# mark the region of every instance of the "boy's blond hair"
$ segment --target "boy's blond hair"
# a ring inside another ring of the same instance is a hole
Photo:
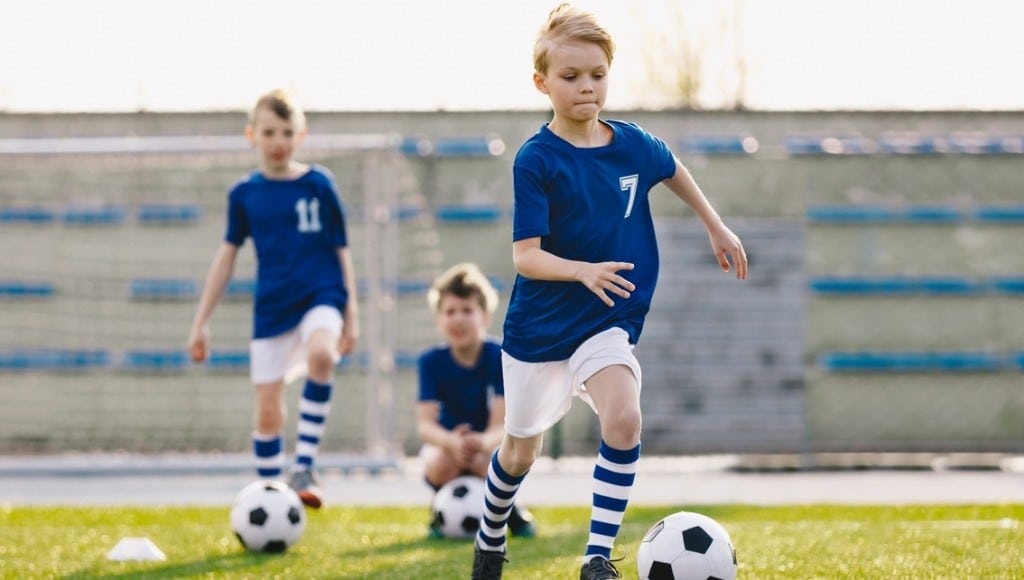
[[[303,129],[305,125],[305,117],[303,109],[289,93],[280,89],[275,89],[260,96],[256,103],[249,113],[249,124],[254,125],[256,113],[260,108],[270,111],[282,120],[291,122],[295,129]]]
[[[438,311],[442,297],[449,294],[465,299],[472,298],[476,300],[487,314],[493,313],[497,307],[498,301],[497,291],[486,277],[475,264],[466,262],[454,265],[435,279],[427,295],[428,304],[434,312]]]
[[[611,65],[615,49],[615,46],[610,34],[598,23],[597,19],[593,14],[580,10],[568,3],[562,3],[550,12],[547,21],[538,34],[533,53],[535,72],[542,74],[546,74],[548,66],[548,54],[553,44],[566,41],[577,41],[593,43],[602,49]]]

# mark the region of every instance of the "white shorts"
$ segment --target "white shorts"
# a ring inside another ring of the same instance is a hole
[[[517,360],[503,351],[502,356],[506,411],[505,416],[505,428],[507,433],[515,437],[526,438],[541,434],[558,422],[570,409],[573,397],[578,396],[597,412],[585,386],[585,382],[600,370],[615,365],[625,365],[632,370],[639,388],[642,383],[640,366],[632,351],[633,347],[628,341],[628,333],[620,328],[611,328],[593,336],[580,345],[569,359],[561,361],[534,363]]]
[[[343,323],[341,314],[337,308],[319,304],[306,312],[298,326],[287,332],[272,337],[252,340],[250,344],[250,376],[253,384],[273,383],[283,379],[287,383],[306,375],[308,372],[306,359],[308,342],[314,331],[325,329],[332,332],[336,337],[340,336]]]

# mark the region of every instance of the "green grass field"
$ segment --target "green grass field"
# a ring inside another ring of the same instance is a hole
[[[426,508],[333,507],[310,514],[306,533],[297,545],[283,555],[256,555],[243,552],[228,526],[228,508],[178,508],[0,507],[0,578],[125,578],[129,577],[447,579],[468,578],[472,550],[470,542],[425,539]],[[1024,578],[1024,505],[980,505],[976,506],[866,507],[836,506],[777,507],[727,506],[684,506],[717,519],[729,530],[738,552],[741,579],[800,578],[931,579]],[[590,509],[576,508],[534,508],[540,530],[537,539],[511,540],[505,577],[517,579],[575,579]],[[630,507],[616,550],[625,559],[620,567],[627,578],[636,578],[635,553],[642,534],[659,518],[684,507]],[[105,555],[120,538],[146,536],[167,554],[167,561],[134,563],[109,562]]]

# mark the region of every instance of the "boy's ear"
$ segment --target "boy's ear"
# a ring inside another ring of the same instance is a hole
[[[537,72],[534,72],[533,77],[534,84],[538,91],[544,94],[548,94],[548,91],[546,87],[546,77]]]
[[[255,135],[253,126],[250,124],[246,124],[244,132],[245,136],[251,145],[255,145],[254,139]]]

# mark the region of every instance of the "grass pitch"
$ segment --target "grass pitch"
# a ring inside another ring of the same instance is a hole
[[[426,540],[427,508],[379,508],[334,506],[309,514],[305,536],[284,555],[260,555],[243,552],[228,525],[228,508],[94,507],[0,507],[0,578],[63,578],[290,578],[463,579],[469,576],[472,547],[468,541]],[[636,578],[635,555],[639,540],[648,527],[663,516],[684,508],[714,517],[728,529],[738,552],[741,579],[801,578],[927,579],[1024,578],[1024,505],[876,507],[842,506],[760,507],[729,506],[630,507],[615,551],[626,558],[619,566],[626,578]],[[585,542],[589,508],[533,508],[538,522],[538,538],[510,541],[506,578],[547,580],[578,577],[578,557]],[[168,556],[164,562],[121,563],[107,561],[106,554],[121,537],[148,537]]]

